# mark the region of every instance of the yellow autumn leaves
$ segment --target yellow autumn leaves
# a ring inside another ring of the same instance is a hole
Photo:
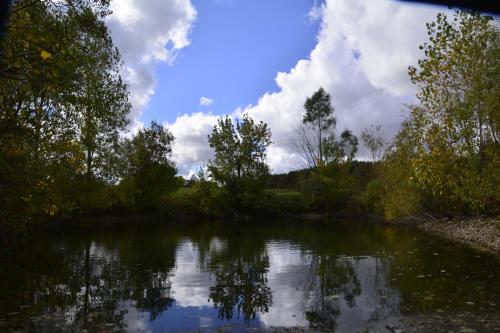
[[[48,59],[52,58],[52,57],[51,53],[47,52],[49,51],[43,50],[40,52],[40,56],[45,62]]]

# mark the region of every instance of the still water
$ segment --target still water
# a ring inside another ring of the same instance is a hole
[[[500,330],[500,259],[496,256],[482,254],[411,230],[351,221],[249,221],[242,223],[213,222],[201,223],[139,223],[108,227],[74,229],[35,235],[20,247],[0,253],[0,331],[69,332],[191,332],[322,331],[355,332],[361,331],[396,332],[400,329],[407,331],[441,331],[471,329],[487,332]]]

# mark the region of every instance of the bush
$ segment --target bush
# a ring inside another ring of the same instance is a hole
[[[309,211],[311,202],[308,200],[307,196],[302,193],[292,190],[274,189],[268,189],[258,196],[245,194],[243,202],[247,209],[256,213],[263,213],[273,215],[279,215],[302,214]]]
[[[177,191],[168,196],[165,201],[165,208],[171,215],[184,215],[210,217],[219,217],[228,215],[231,209],[228,198],[228,194],[226,190],[217,186],[215,183],[207,181],[195,181],[190,188],[182,187]]]

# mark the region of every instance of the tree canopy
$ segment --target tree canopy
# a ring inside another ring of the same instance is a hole
[[[104,20],[109,13],[109,1],[100,0],[54,1],[35,1],[21,0],[14,3],[1,44],[0,63],[0,210],[0,221],[10,215],[26,222],[28,216],[64,214],[73,212],[100,195],[92,195],[104,189],[104,184],[109,181],[116,181],[118,175],[113,160],[117,155],[118,134],[125,129],[130,108],[127,89],[120,77],[120,56],[113,44]]]
[[[322,87],[311,96],[305,100],[304,107],[306,112],[303,118],[303,123],[309,127],[302,127],[298,130],[301,137],[300,145],[308,161],[311,166],[325,165],[330,154],[324,152],[329,149],[327,146],[329,141],[331,142],[335,135],[336,118],[333,116],[334,108],[331,102],[331,96]]]
[[[387,164],[386,177],[387,193],[392,193],[388,198],[393,197],[398,193],[395,187],[407,189],[406,196],[414,198],[415,208],[408,207],[407,212],[423,205],[437,213],[480,212],[484,213],[498,211],[500,200],[498,185],[500,181],[500,159],[498,139],[500,80],[500,30],[491,17],[475,13],[456,11],[452,19],[443,14],[438,14],[435,21],[427,24],[429,40],[420,47],[425,56],[418,61],[418,66],[409,68],[410,78],[417,88],[418,104],[410,107],[410,114],[395,141]],[[399,205],[385,199],[386,214],[392,216],[397,215]],[[395,173],[402,176],[399,182],[393,182]]]
[[[235,125],[230,117],[220,118],[208,138],[210,147],[214,149],[214,159],[209,161],[208,165],[208,169],[214,179],[218,182],[225,185],[230,185],[236,182],[247,180],[258,181],[263,177],[269,173],[269,168],[266,162],[267,149],[271,143],[271,132],[265,123],[261,122],[257,123],[247,115],[244,115],[241,122],[237,120]]]
[[[180,185],[175,176],[177,171],[174,163],[171,159],[172,147],[174,138],[170,131],[153,120],[150,126],[139,130],[137,134],[130,139],[125,140],[124,145],[124,158],[126,165],[124,169],[124,177],[121,182],[121,186],[125,189],[125,194],[128,194],[128,199],[131,206],[143,211],[150,209],[154,210],[161,208],[165,202],[165,196],[169,193],[175,191]]]
[[[331,163],[339,163],[343,161],[350,161],[355,157],[358,146],[358,139],[350,130],[345,129],[341,134],[339,139],[336,135],[336,119],[333,114],[334,110],[331,100],[331,96],[322,87],[311,96],[307,98],[304,106],[306,113],[304,114],[302,123],[298,128],[297,133],[298,137],[297,148],[299,152],[310,167],[314,168],[323,167]]]

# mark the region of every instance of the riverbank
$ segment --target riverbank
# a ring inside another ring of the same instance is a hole
[[[494,218],[453,219],[445,220],[436,219],[421,221],[412,220],[401,222],[407,224],[430,234],[463,244],[484,252],[500,254],[500,218]]]

